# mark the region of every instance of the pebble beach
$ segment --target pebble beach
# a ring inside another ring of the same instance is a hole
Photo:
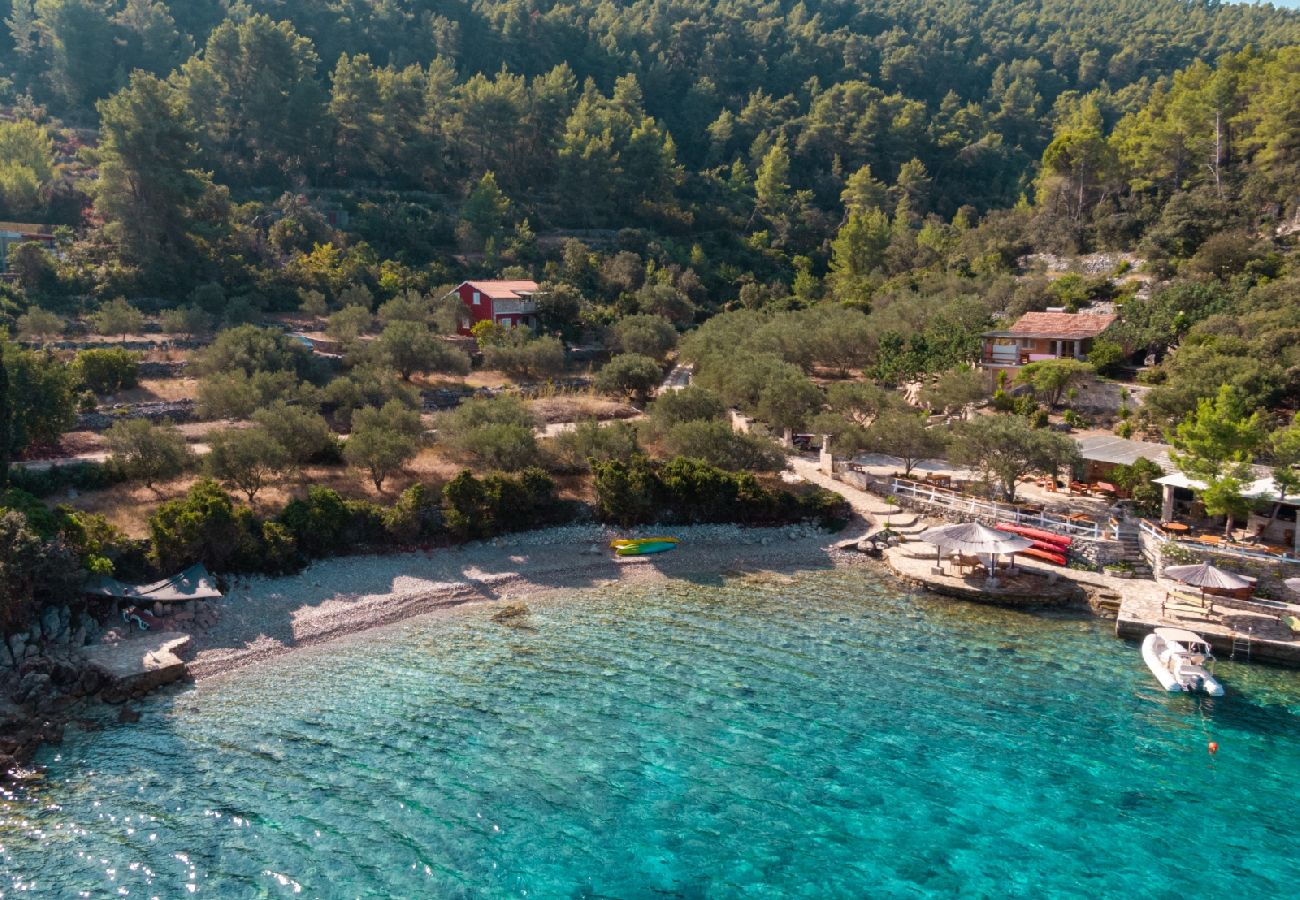
[[[759,571],[787,572],[830,568],[850,558],[831,548],[841,537],[807,524],[777,528],[745,528],[733,525],[702,525],[636,532],[591,525],[574,525],[517,534],[455,547],[321,560],[300,573],[288,577],[240,579],[215,606],[216,624],[194,633],[188,670],[195,679],[209,678],[284,653],[416,616],[467,604],[525,600],[560,591],[576,591],[622,582],[634,583],[678,578],[716,582],[723,577]],[[677,550],[649,557],[615,558],[606,545],[615,537],[666,532],[681,539]]]

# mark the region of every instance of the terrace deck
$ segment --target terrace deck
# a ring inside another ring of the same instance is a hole
[[[1213,613],[1191,602],[1172,602],[1162,611],[1162,594],[1147,591],[1135,591],[1124,595],[1116,621],[1116,636],[1122,639],[1141,640],[1156,627],[1169,626],[1188,629],[1204,637],[1222,658],[1229,658],[1235,653],[1240,659],[1247,651],[1249,660],[1265,662],[1292,667],[1300,667],[1300,636],[1285,626],[1278,614],[1261,609],[1249,609],[1223,603],[1219,597],[1214,599]]]

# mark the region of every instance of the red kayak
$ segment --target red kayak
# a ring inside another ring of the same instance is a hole
[[[1018,555],[1027,556],[1044,561],[1050,562],[1062,566],[1066,565],[1067,561],[1066,557],[1059,553],[1054,553],[1032,547],[1026,550],[1018,551]]]
[[[1016,534],[1037,541],[1055,545],[1063,550],[1072,544],[1072,538],[1043,530],[1005,523],[998,523],[994,527],[998,530]]]

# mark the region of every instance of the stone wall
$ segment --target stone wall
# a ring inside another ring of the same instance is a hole
[[[1079,412],[1109,414],[1116,414],[1124,404],[1134,411],[1141,406],[1144,397],[1151,390],[1150,386],[1125,384],[1093,379],[1088,383],[1078,388],[1076,397],[1067,404]]]
[[[128,419],[145,419],[155,423],[167,421],[179,424],[196,420],[195,402],[192,398],[174,401],[162,401],[132,404],[120,404],[98,407],[95,411],[80,414],[75,425],[76,430],[101,432],[107,430],[116,422]]]
[[[1125,559],[1125,549],[1123,544],[1117,541],[1109,540],[1089,540],[1076,538],[1071,546],[1071,555],[1098,568],[1120,562]]]

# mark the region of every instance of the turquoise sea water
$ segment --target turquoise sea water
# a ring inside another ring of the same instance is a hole
[[[1220,665],[1229,695],[1214,701],[1162,694],[1131,646],[1111,638],[1108,623],[1077,615],[1028,615],[907,594],[871,573],[841,570],[777,581],[614,589],[534,604],[525,628],[494,624],[486,607],[423,620],[299,653],[148,702],[141,723],[70,736],[64,746],[47,752],[48,784],[0,803],[0,894],[6,896],[703,898],[997,896],[1185,897],[1189,891],[1236,897],[1294,896],[1300,856],[1294,851],[1300,750],[1300,676],[1256,666]]]

